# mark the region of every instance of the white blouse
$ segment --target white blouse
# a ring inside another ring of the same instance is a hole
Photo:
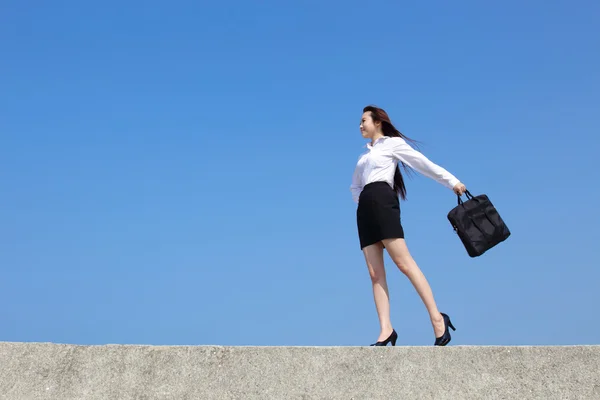
[[[374,144],[368,143],[366,146],[368,150],[359,157],[352,179],[352,183],[350,188],[353,200],[358,203],[360,194],[365,186],[370,183],[378,181],[382,181],[387,182],[393,189],[394,183],[394,174],[400,160],[413,169],[447,187],[451,189],[460,181],[445,169],[435,164],[418,151],[412,148],[403,138],[385,136],[376,140]]]

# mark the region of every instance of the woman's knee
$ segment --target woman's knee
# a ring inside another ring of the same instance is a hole
[[[414,267],[415,263],[403,239],[393,239],[391,240],[387,240],[385,244],[391,259],[403,274],[409,274]]]
[[[379,243],[366,247],[368,248],[363,249],[366,263],[368,268],[371,279],[374,283],[377,282],[385,281],[385,273],[383,255],[383,246]]]
[[[410,257],[400,256],[396,256],[398,257],[393,257],[392,260],[403,274],[408,275],[414,263],[413,261]]]
[[[378,265],[368,264],[369,274],[372,282],[375,283],[385,282],[386,277],[385,274],[385,270],[383,265]]]

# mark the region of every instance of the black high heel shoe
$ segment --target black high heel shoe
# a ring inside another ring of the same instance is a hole
[[[371,346],[387,346],[387,344],[391,342],[392,346],[395,346],[398,336],[396,331],[394,329],[388,338],[383,341],[379,341],[375,343],[370,345]]]
[[[439,337],[435,340],[434,346],[444,346],[448,344],[451,340],[451,336],[448,328],[450,327],[451,329],[455,331],[456,330],[451,321],[448,315],[441,313],[442,316],[444,321],[445,327],[445,331],[443,335]]]

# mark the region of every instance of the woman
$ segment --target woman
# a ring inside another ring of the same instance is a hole
[[[400,220],[399,196],[404,200],[406,196],[406,189],[398,164],[411,168],[453,190],[456,194],[461,195],[466,191],[466,187],[457,178],[441,167],[435,164],[408,144],[409,139],[397,130],[384,110],[373,106],[366,106],[363,111],[360,127],[362,136],[371,141],[366,145],[367,150],[359,159],[352,179],[351,190],[354,202],[358,203],[357,214],[357,221],[359,240],[371,278],[375,303],[381,330],[377,342],[370,346],[385,346],[390,342],[394,347],[398,336],[390,320],[389,296],[384,266],[383,249],[385,248],[395,264],[409,279],[427,308],[434,331],[436,346],[445,346],[452,339],[447,327],[455,329],[447,315],[439,312],[430,287],[424,275],[411,256],[404,241],[404,232]]]

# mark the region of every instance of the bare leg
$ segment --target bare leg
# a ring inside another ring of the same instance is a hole
[[[368,268],[372,283],[374,299],[379,319],[381,331],[378,341],[383,341],[389,337],[393,330],[390,318],[390,311],[389,296],[383,257],[383,247],[381,243],[378,243],[365,247],[363,251]]]
[[[424,275],[412,257],[407,247],[404,239],[386,239],[383,242],[391,258],[403,274],[406,275],[418,293],[429,313],[436,338],[442,336],[445,330],[444,320],[438,309],[430,286]]]

